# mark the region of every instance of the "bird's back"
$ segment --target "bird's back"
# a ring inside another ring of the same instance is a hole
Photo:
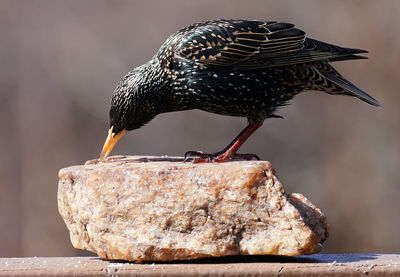
[[[194,24],[184,28],[171,36],[160,49],[157,56],[169,77],[173,80],[172,86],[176,99],[180,99],[184,109],[197,108],[216,113],[252,117],[264,117],[273,116],[273,111],[278,107],[285,104],[296,94],[303,90],[319,90],[334,94],[346,94],[354,96],[372,105],[379,105],[376,100],[346,80],[330,66],[330,62],[353,59],[362,59],[366,57],[357,55],[367,51],[358,49],[340,47],[306,37],[306,33],[289,23],[268,21],[226,20],[215,20]]]

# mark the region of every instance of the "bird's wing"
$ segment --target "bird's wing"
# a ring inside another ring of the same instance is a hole
[[[354,59],[365,59],[368,57],[356,55],[363,53],[367,53],[367,50],[349,48],[345,48],[316,40],[310,38],[306,38],[303,44],[303,48],[298,51],[279,56],[269,57],[267,61],[262,61],[262,58],[260,63],[266,62],[270,66],[279,66],[302,63],[313,62],[317,61],[326,60],[331,62],[338,61]]]
[[[234,66],[239,68],[248,69],[260,68],[310,62],[321,60],[337,59],[344,56],[349,57],[355,53],[346,48],[343,48],[306,38],[305,32],[299,29],[295,28],[293,24],[269,21],[218,20],[220,21],[211,21],[195,24],[187,27],[180,32],[180,37],[174,48],[174,52],[177,57],[195,61],[207,67],[221,67]]]
[[[295,28],[293,24],[285,23],[257,21],[225,20],[219,21],[211,21],[189,26],[183,30],[180,42],[176,44],[175,52],[178,57],[196,61],[206,66],[219,66],[244,65],[248,59],[269,55],[279,56],[289,52],[301,49],[305,38],[305,32]]]

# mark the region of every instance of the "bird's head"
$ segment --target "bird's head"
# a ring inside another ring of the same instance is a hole
[[[112,95],[110,110],[109,114],[110,118],[110,127],[107,138],[101,153],[100,159],[104,159],[108,156],[115,145],[118,141],[126,132],[139,128],[154,118],[157,113],[157,110],[154,104],[154,100],[150,92],[152,91],[149,83],[148,70],[147,65],[143,65],[131,71],[122,79]]]

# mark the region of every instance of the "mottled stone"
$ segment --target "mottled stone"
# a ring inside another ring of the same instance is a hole
[[[293,256],[318,252],[328,233],[325,216],[301,194],[286,194],[270,163],[263,161],[239,161],[224,163],[199,164],[185,163],[173,158],[112,157],[106,162],[89,161],[84,165],[65,168],[59,171],[58,205],[60,213],[70,231],[71,240],[74,247],[95,252],[102,258],[141,261],[157,260],[162,261],[233,255],[282,255]]]

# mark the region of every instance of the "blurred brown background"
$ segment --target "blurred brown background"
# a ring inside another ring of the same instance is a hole
[[[384,108],[374,108],[356,99],[329,95],[316,92],[307,92],[294,99],[293,105],[280,109],[285,120],[275,119],[267,120],[262,128],[253,135],[243,148],[242,152],[253,152],[272,162],[288,192],[300,192],[323,210],[328,218],[331,233],[323,252],[399,252],[400,248],[400,141],[400,81],[398,69],[400,62],[400,0],[319,1],[304,0],[290,1],[218,1],[214,0],[132,1],[42,1],[0,0],[0,144],[0,256],[54,256],[87,254],[71,248],[67,229],[57,211],[57,173],[60,168],[76,164],[98,157],[108,129],[108,109],[111,95],[119,79],[132,68],[149,60],[166,38],[181,27],[197,21],[220,18],[266,19],[292,22],[309,33],[311,37],[344,46],[362,48],[370,51],[369,60],[336,63],[336,68],[353,82],[370,93],[380,101]],[[181,155],[187,150],[221,150],[245,125],[245,119],[220,116],[198,111],[162,114],[146,126],[125,136],[112,154],[156,154]]]

